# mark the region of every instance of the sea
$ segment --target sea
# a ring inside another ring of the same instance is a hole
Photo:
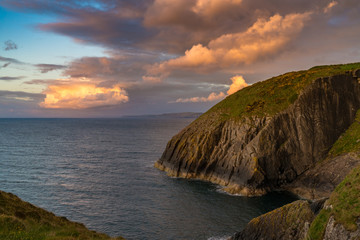
[[[195,119],[175,118],[132,117],[115,119],[0,119],[0,190],[16,194],[24,200],[54,213],[59,216],[65,216],[70,220],[83,223],[90,229],[105,233],[111,236],[122,236],[129,240],[137,239],[162,240],[216,240],[225,239],[241,229],[253,218],[295,200],[296,196],[283,192],[276,192],[260,197],[245,197],[226,194],[219,186],[206,182],[169,177],[164,173],[153,167],[155,162],[161,155],[172,136]]]

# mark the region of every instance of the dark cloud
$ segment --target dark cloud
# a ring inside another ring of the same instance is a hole
[[[145,72],[144,65],[160,60],[159,55],[150,53],[139,52],[135,54],[125,54],[115,55],[108,57],[85,57],[75,60],[69,64],[67,68],[63,73],[63,75],[72,77],[73,78],[78,78],[83,77],[87,78],[98,79],[104,82],[109,82],[111,85],[115,83],[128,82],[132,82],[141,80],[142,76]]]
[[[26,101],[40,101],[46,96],[42,94],[24,92],[20,91],[10,91],[0,90],[0,104],[3,100],[7,100]]]
[[[0,81],[14,81],[23,79],[23,77],[10,77],[6,76],[4,77],[0,77]]]
[[[260,17],[267,18],[276,14],[283,15],[323,9],[331,1],[327,0],[296,0],[292,1],[280,0],[269,1],[263,0],[210,0],[206,1],[198,0],[157,0],[149,1],[145,0],[81,1],[50,1],[41,0],[15,1],[4,0],[2,5],[26,11],[49,12],[63,16],[63,21],[39,25],[40,29],[65,35],[87,43],[98,44],[115,49],[122,49],[130,47],[140,47],[144,49],[152,49],[182,54],[186,50],[199,43],[205,45],[210,41],[225,34],[244,31]]]
[[[17,45],[17,44],[10,40],[7,41],[3,43],[5,44],[4,50],[7,51],[12,50],[16,50],[18,48]]]
[[[3,63],[2,67],[0,67],[1,68],[5,68],[9,66],[11,63],[9,62],[4,64]]]
[[[48,85],[52,84],[58,80],[48,79],[34,79],[32,80],[23,82],[24,84],[33,85]]]
[[[67,67],[63,65],[49,64],[36,64],[35,66],[39,69],[41,73],[45,73],[55,70],[61,70],[66,68]]]
[[[4,64],[3,67],[7,67],[10,63],[19,64],[26,64],[16,59],[12,58],[8,58],[0,56],[0,61],[4,62],[8,62]]]
[[[85,43],[98,44],[115,49],[121,49],[138,45],[141,42],[145,39],[149,39],[153,35],[152,31],[146,30],[142,25],[141,19],[134,19],[128,20],[118,17],[117,13],[109,13],[100,11],[95,14],[91,12],[80,12],[77,17],[67,22],[61,22],[38,25],[41,30],[53,32],[72,37]]]
[[[28,1],[23,0],[17,1],[5,0],[0,3],[3,6],[23,10],[21,11],[45,12],[59,15],[63,17],[64,21],[39,25],[38,27],[43,30],[57,33],[68,36],[87,43],[100,44],[115,49],[124,48],[135,45],[142,41],[148,39],[153,35],[152,30],[147,30],[142,24],[142,17],[147,7],[152,1],[146,0],[131,0],[75,1],[77,0],[63,1],[30,0]]]

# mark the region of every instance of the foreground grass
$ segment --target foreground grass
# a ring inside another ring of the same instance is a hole
[[[205,117],[211,113],[216,113],[220,115],[223,121],[229,118],[238,118],[244,116],[272,116],[281,111],[284,110],[296,100],[303,89],[317,78],[330,76],[340,74],[360,68],[360,63],[351,63],[353,64],[336,65],[322,66],[314,67],[306,71],[291,72],[260,82],[256,83],[237,92],[231,95],[216,105],[201,117]]]
[[[314,240],[318,240],[322,239],[330,216],[334,216],[336,223],[342,224],[347,230],[352,231],[357,230],[357,226],[356,222],[360,215],[360,167],[357,167],[339,184],[331,195],[329,200],[329,204],[331,207],[323,209],[321,211],[312,223],[310,227],[308,235],[308,239]]]
[[[29,203],[23,201],[13,194],[0,191],[0,239],[5,240],[81,240],[99,240],[116,239],[121,240],[121,237],[116,238],[112,238],[104,234],[99,233],[87,229],[83,224],[69,221],[64,217],[58,217],[51,213],[40,208],[36,207]]]

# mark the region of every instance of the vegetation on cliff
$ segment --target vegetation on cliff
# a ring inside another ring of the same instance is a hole
[[[336,223],[340,224],[344,226],[346,230],[350,231],[354,231],[358,229],[357,222],[360,216],[360,167],[356,167],[351,173],[347,175],[345,179],[339,184],[331,195],[325,207],[320,212],[312,223],[310,227],[308,235],[308,239],[314,240],[318,240],[323,239],[326,227],[330,217],[334,216]]]
[[[0,191],[0,239],[7,240],[65,240],[63,239],[72,240],[99,240],[116,239],[121,240],[121,237],[116,238],[112,238],[104,234],[89,230],[82,224],[70,221],[63,217],[58,217],[51,213],[35,206],[22,200],[13,194]]]
[[[236,234],[230,240],[265,239],[275,239],[279,240],[300,239],[304,237],[306,233],[306,223],[309,224],[314,218],[314,214],[309,203],[304,200],[299,200],[291,203],[255,218],[250,221],[243,231]]]
[[[308,85],[318,78],[340,74],[360,68],[360,63],[350,63],[352,64],[330,65],[313,67],[308,70],[287,73],[261,82],[256,83],[237,92],[229,96],[206,112],[202,117],[216,113],[220,114],[222,120],[230,118],[239,118],[243,116],[272,116],[277,113],[284,110],[296,100],[302,90]]]
[[[334,157],[332,156],[337,156],[344,153],[355,152],[359,152],[360,150],[360,109],[357,113],[356,117],[354,122],[348,129],[334,144],[329,152],[329,156]]]

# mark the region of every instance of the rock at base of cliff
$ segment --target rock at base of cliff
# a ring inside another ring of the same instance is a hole
[[[326,159],[320,163],[316,165],[297,178],[294,182],[293,182],[283,188],[303,198],[310,199],[318,199],[322,198],[329,197],[335,188],[345,177],[353,168],[360,165],[360,160],[359,153],[348,153],[342,155]]]
[[[299,200],[260,216],[250,221],[243,231],[237,233],[229,240],[269,240],[271,239],[282,240],[303,239],[306,235],[310,225],[315,216],[310,203],[304,200]]]

